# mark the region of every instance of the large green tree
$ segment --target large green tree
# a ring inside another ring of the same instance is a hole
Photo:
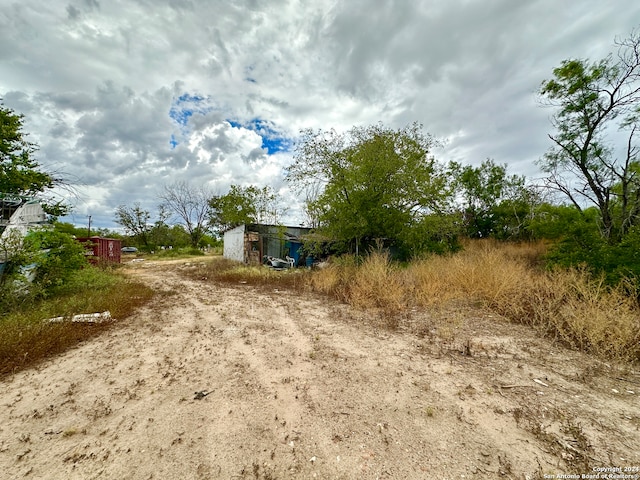
[[[56,180],[50,174],[43,172],[40,166],[33,156],[37,149],[35,144],[28,142],[23,131],[24,123],[24,117],[0,104],[0,195],[4,194],[24,196],[32,196],[54,186]]]
[[[132,207],[124,205],[119,205],[116,210],[115,215],[115,221],[123,227],[128,235],[132,236],[141,244],[148,249],[149,245],[150,235],[153,226],[150,222],[151,216],[150,212],[142,208],[138,202]]]
[[[421,124],[414,124],[395,130],[378,124],[365,127],[355,127],[345,133],[305,130],[294,154],[294,162],[287,168],[287,180],[300,191],[314,184],[322,185],[321,191],[307,208],[316,212],[320,230],[333,239],[349,243],[357,247],[370,244],[376,239],[382,239],[404,251],[412,249],[409,240],[414,229],[424,230],[428,215],[447,213],[451,198],[451,190],[443,170],[431,154],[436,140],[422,132]]]
[[[631,227],[640,223],[640,182],[637,138],[640,101],[640,31],[634,31],[627,39],[617,41],[618,52],[596,62],[574,59],[564,61],[553,72],[553,78],[542,83],[539,91],[543,103],[557,109],[551,121],[556,131],[549,136],[554,145],[539,163],[548,176],[549,185],[563,193],[579,211],[592,204],[599,210],[601,235],[612,244],[621,240]]]

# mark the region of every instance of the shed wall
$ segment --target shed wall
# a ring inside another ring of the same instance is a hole
[[[240,262],[244,262],[245,260],[244,246],[245,242],[244,236],[245,230],[245,226],[241,225],[224,233],[223,246],[223,257]]]

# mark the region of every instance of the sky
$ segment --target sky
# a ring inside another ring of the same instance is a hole
[[[274,187],[290,210],[281,221],[294,226],[302,221],[291,187],[284,180],[284,168],[290,163],[301,128],[342,130],[380,123],[395,129],[416,122],[444,144],[432,153],[439,161],[478,165],[487,157],[534,182],[542,176],[536,163],[550,146],[552,110],[542,106],[535,92],[563,60],[572,58],[598,60],[615,51],[614,39],[627,37],[640,23],[640,2],[633,0],[153,0],[0,0],[0,96],[4,105],[24,115],[24,130],[39,148],[35,158],[48,171],[61,175],[71,188],[50,192],[55,198],[73,205],[73,213],[64,220],[84,227],[90,215],[94,227],[115,228],[115,208],[138,203],[155,217],[163,188],[183,182],[219,195],[227,192],[231,184]]]

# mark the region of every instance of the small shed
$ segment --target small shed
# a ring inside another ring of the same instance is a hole
[[[288,256],[294,259],[295,265],[299,265],[301,256],[302,236],[310,232],[310,228],[275,225],[253,224],[239,226],[224,232],[223,257],[248,264],[256,265],[262,263],[263,256],[269,256],[283,259]]]
[[[91,263],[98,263],[102,262],[115,263],[121,263],[121,240],[96,236],[85,237],[75,239],[85,245],[85,254]]]

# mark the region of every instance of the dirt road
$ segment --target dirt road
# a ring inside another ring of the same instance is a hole
[[[527,328],[511,325],[482,311],[460,309],[420,314],[396,332],[376,328],[365,315],[317,297],[297,298],[288,292],[259,292],[247,286],[227,288],[186,279],[180,271],[197,267],[184,261],[175,263],[143,262],[127,267],[131,274],[150,283],[160,292],[146,308],[103,335],[35,368],[0,381],[0,477],[11,479],[280,479],[284,478],[353,479],[542,478],[546,475],[593,473],[607,467],[640,467],[640,376],[637,371],[619,369],[536,338]]]

